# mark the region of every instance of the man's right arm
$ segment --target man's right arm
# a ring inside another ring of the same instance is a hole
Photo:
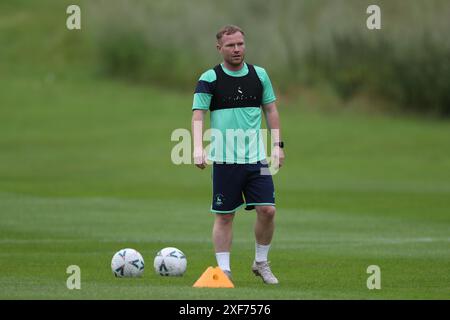
[[[191,127],[192,126],[193,141],[194,149],[193,154],[194,164],[201,169],[204,169],[206,166],[206,156],[203,147],[203,130],[204,116],[208,110],[197,109],[193,111]]]
[[[214,84],[216,80],[216,75],[213,69],[210,69],[202,74],[198,82],[195,90],[192,109],[193,109],[192,122],[192,129],[194,149],[194,164],[203,170],[206,166],[206,156],[203,147],[203,131],[204,115],[209,109],[214,90]]]

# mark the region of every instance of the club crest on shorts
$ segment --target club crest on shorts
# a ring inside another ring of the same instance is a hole
[[[221,206],[224,204],[225,199],[223,195],[221,194],[216,194],[214,197],[214,201],[215,205],[220,207]]]

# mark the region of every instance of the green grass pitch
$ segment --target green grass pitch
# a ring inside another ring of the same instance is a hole
[[[193,166],[174,166],[169,159],[174,143],[169,138],[175,128],[190,128],[192,95],[146,86],[109,81],[93,74],[95,67],[88,42],[79,41],[85,33],[67,34],[65,8],[73,1],[10,1],[0,4],[0,57],[0,299],[449,299],[450,287],[450,122],[414,118],[361,115],[341,111],[329,114],[307,110],[326,105],[331,111],[334,103],[324,91],[311,97],[302,94],[299,101],[279,101],[279,107],[286,149],[286,164],[275,177],[277,207],[276,230],[269,258],[281,285],[268,287],[252,274],[250,269],[254,254],[253,226],[254,212],[239,211],[236,217],[231,260],[236,289],[198,289],[191,286],[207,267],[216,265],[210,236],[214,216],[209,211],[211,196],[211,168],[201,171]],[[136,248],[143,256],[147,266],[141,279],[116,279],[111,272],[110,261],[115,251],[126,247]],[[174,245],[186,254],[188,262],[187,274],[180,278],[161,277],[153,271],[153,259],[159,249]],[[81,290],[68,290],[66,268],[77,264],[81,269]],[[368,290],[366,270],[372,264],[381,268],[381,290]],[[89,24],[83,24],[83,30],[89,32]]]
[[[0,111],[0,299],[448,299],[450,290],[450,128],[447,122],[338,114],[331,116],[305,111],[303,102],[279,104],[286,145],[286,164],[275,178],[277,201],[276,230],[270,256],[272,266],[281,283],[277,286],[266,286],[249,271],[254,254],[253,228],[254,212],[239,211],[236,217],[231,262],[236,289],[198,289],[191,286],[206,268],[215,264],[211,238],[213,215],[209,213],[211,193],[210,167],[204,171],[186,165],[174,166],[170,160],[172,129],[190,127],[192,96],[109,81],[94,81],[79,75],[51,82],[37,75],[24,77],[19,72],[14,78],[1,78],[2,100]],[[146,262],[144,276],[139,279],[115,279],[110,269],[110,261],[116,250],[130,246],[141,252]],[[153,259],[158,249],[172,245],[184,251],[188,260],[187,273],[179,278],[161,277],[153,272]],[[81,290],[68,290],[66,269],[70,264],[81,267]],[[368,265],[378,265],[381,269],[381,290],[367,290]]]

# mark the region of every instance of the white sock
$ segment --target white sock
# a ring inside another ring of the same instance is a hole
[[[268,259],[268,253],[270,248],[270,244],[266,245],[261,245],[257,243],[256,242],[255,249],[255,260],[256,262],[260,262],[267,261]]]
[[[230,252],[220,252],[216,253],[216,259],[219,267],[224,271],[231,271],[230,264]]]

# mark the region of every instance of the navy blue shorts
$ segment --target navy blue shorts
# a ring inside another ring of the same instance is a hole
[[[275,206],[275,196],[273,180],[271,175],[261,175],[261,168],[269,166],[260,162],[252,164],[225,164],[214,163],[212,172],[213,184],[213,195],[211,212],[216,213],[233,213],[243,205],[246,204],[246,210],[250,210],[254,209],[255,205],[268,205]]]

